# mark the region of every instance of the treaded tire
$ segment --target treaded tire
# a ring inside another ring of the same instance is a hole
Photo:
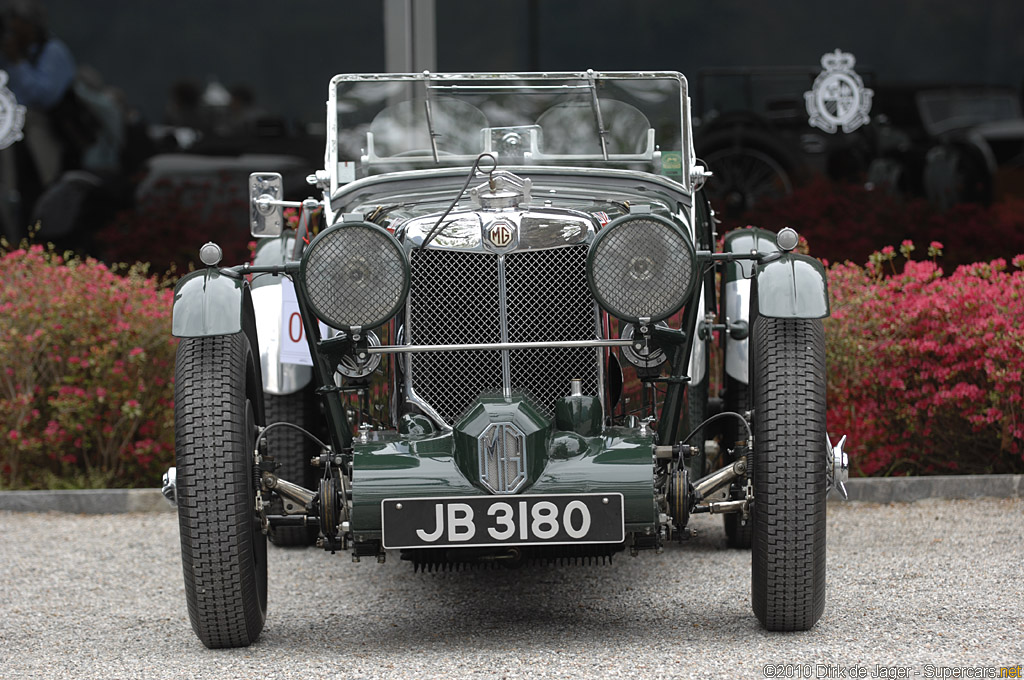
[[[707,418],[708,392],[709,377],[705,370],[705,378],[701,383],[688,386],[686,392],[687,407],[685,425],[685,432],[680,436],[684,436],[699,426]],[[707,465],[705,447],[705,427],[701,429],[688,444],[698,447],[699,454],[686,463],[691,479],[698,479],[707,473]]]
[[[318,447],[313,441],[294,429],[278,427],[268,432],[268,451],[278,465],[275,473],[281,478],[315,491],[319,480],[314,468],[309,463],[310,459],[318,453]],[[289,422],[311,431],[315,431],[316,407],[311,389],[304,389],[296,393],[285,395],[263,394],[267,423]],[[268,537],[273,544],[280,547],[308,546],[315,543],[319,529],[314,527],[270,527]]]
[[[185,589],[190,622],[196,635],[208,648],[246,647],[257,639],[265,622],[267,597],[267,546],[255,510],[255,494],[252,456],[258,423],[262,423],[262,414],[258,413],[260,384],[251,346],[244,332],[232,335],[183,339],[178,346],[175,379],[175,420],[178,510]]]
[[[723,514],[723,519],[728,547],[738,549],[750,549],[752,542],[752,518],[748,518],[747,522],[743,525],[741,514],[737,513]],[[748,385],[726,375],[726,385],[724,410],[742,414],[750,409]],[[740,423],[734,418],[727,418],[724,425],[724,444],[727,449],[733,449],[737,440],[746,438],[746,434]],[[740,487],[745,485],[747,477],[743,477],[739,482]],[[727,462],[733,462],[733,458],[729,458]]]
[[[755,615],[766,629],[774,631],[809,630],[823,613],[825,599],[826,523],[825,414],[825,351],[823,323],[819,320],[756,318],[752,335],[753,386],[755,446],[752,458],[754,492],[752,562],[752,604]]]

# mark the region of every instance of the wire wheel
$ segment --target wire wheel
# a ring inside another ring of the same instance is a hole
[[[784,197],[792,192],[793,182],[790,174],[781,163],[766,153],[755,149],[739,146],[718,149],[709,153],[703,158],[713,174],[706,184],[705,190],[712,204],[727,219],[737,219],[761,201]]]

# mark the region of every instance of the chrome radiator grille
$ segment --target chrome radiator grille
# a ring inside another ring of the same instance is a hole
[[[508,253],[502,257],[488,253],[438,250],[414,250],[411,255],[412,278],[407,315],[408,342],[412,344],[454,344],[570,340],[588,340],[596,338],[597,310],[586,281],[585,268],[587,245],[564,248]],[[598,394],[600,382],[600,351],[592,348],[535,349],[415,353],[407,355],[407,369],[412,391],[450,425],[482,394],[500,394],[503,389],[503,354],[507,356],[510,391],[529,394],[542,413],[552,418],[556,399],[568,394],[570,379],[581,378],[585,394]],[[498,284],[503,272],[504,286]]]

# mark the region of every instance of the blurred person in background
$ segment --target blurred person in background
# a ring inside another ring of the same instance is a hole
[[[78,69],[69,48],[49,32],[45,10],[37,0],[8,0],[0,12],[0,67],[8,72],[10,90],[27,110],[23,141],[4,153],[7,157],[0,166],[0,181],[7,199],[3,217],[7,240],[17,243],[33,228],[39,241],[53,241],[62,247],[85,252],[92,250],[91,235],[124,201],[130,189],[125,186],[121,161],[125,139],[125,122],[121,104],[96,70],[86,66]]]
[[[97,124],[94,117],[78,99],[73,87],[76,69],[75,61],[68,47],[49,33],[45,8],[34,0],[8,0],[0,10],[0,66],[9,76],[8,86],[19,102],[27,108],[23,140],[4,152],[1,177],[11,223],[4,226],[10,241],[24,235],[29,215],[36,200],[64,171],[80,165],[82,152],[96,140]]]

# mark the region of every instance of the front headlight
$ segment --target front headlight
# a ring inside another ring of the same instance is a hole
[[[654,215],[626,215],[614,221],[599,233],[591,246],[587,261],[587,276],[592,293],[600,305],[612,315],[631,323],[650,322],[665,319],[679,310],[689,299],[696,281],[696,254],[689,236],[670,220]]]
[[[341,223],[324,231],[312,241],[303,256],[301,274],[306,296],[314,314],[327,325],[347,331],[355,327],[366,329],[377,327],[391,319],[403,305],[409,288],[410,270],[405,252],[397,240],[388,232],[374,223]]]

